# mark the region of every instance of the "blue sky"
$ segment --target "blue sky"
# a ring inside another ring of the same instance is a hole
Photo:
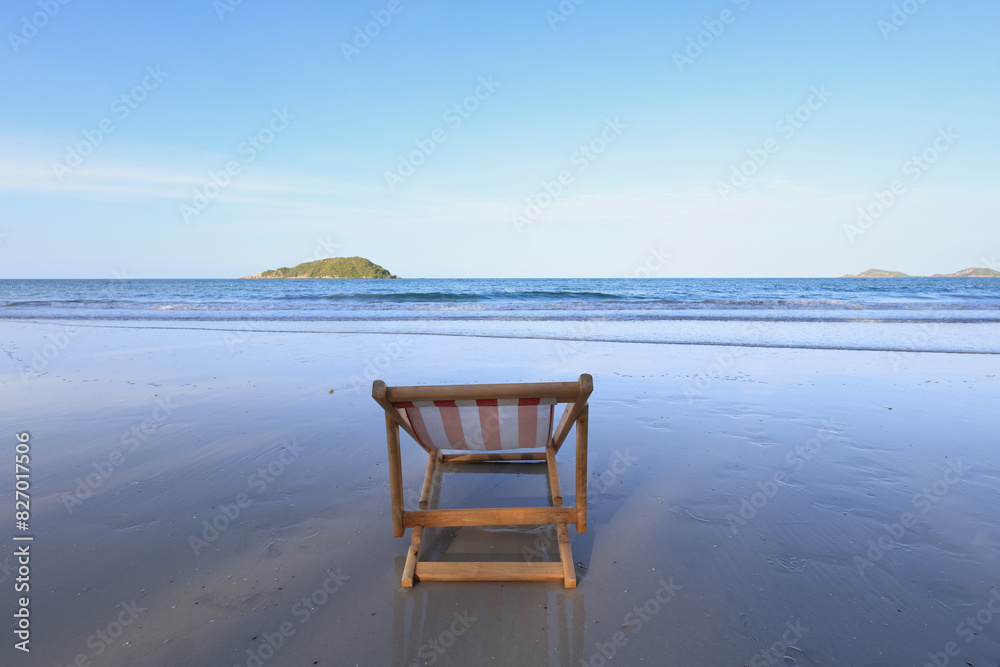
[[[448,3],[425,0],[366,0],[347,3],[184,0],[168,3],[100,3],[9,0],[0,11],[0,83],[6,99],[0,117],[0,278],[233,277],[328,256],[363,255],[404,277],[619,277],[655,266],[654,276],[833,276],[875,267],[925,274],[996,264],[1000,251],[999,129],[1000,5],[994,2],[848,0],[834,3],[747,0],[679,3],[584,1]]]

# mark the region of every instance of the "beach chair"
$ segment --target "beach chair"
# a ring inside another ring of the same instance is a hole
[[[385,411],[388,452],[393,536],[402,537],[406,528],[413,528],[411,542],[403,568],[402,587],[411,588],[416,581],[562,581],[566,588],[575,588],[576,580],[567,526],[574,523],[577,533],[586,533],[588,399],[593,389],[592,375],[582,374],[576,382],[565,382],[387,387],[381,379],[373,383],[372,396]],[[508,507],[476,509],[428,509],[437,471],[446,463],[475,465],[486,462],[545,463],[550,493],[549,507]],[[426,527],[501,526],[555,525],[561,562],[442,562],[420,561],[420,551]],[[418,509],[404,509],[399,431],[400,427],[429,454]],[[575,424],[576,430],[576,469],[575,506],[564,507],[555,457]],[[556,404],[566,404],[558,423],[554,420]]]

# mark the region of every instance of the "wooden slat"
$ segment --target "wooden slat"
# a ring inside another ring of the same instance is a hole
[[[557,428],[553,436],[552,443],[557,453],[561,447],[574,423],[582,410],[586,408],[588,399],[593,390],[593,379],[591,375],[587,374],[582,374],[578,383],[579,389],[578,395],[574,397],[570,405],[567,405]]]
[[[553,507],[536,507],[528,508],[446,509],[403,511],[403,523],[405,528],[420,526],[432,527],[453,526],[537,525],[563,523],[575,523],[579,511],[575,508]]]
[[[576,508],[577,512],[576,529],[578,533],[587,533],[587,521],[588,453],[589,407],[585,405],[577,420],[576,429]]]
[[[427,467],[419,501],[419,509],[423,510],[428,508],[429,499],[431,494],[436,467],[441,457],[440,450],[429,453]]]
[[[578,397],[581,389],[579,382],[543,382],[539,383],[520,383],[453,385],[401,386],[387,387],[386,398],[393,403],[405,401],[462,400],[522,398],[555,398],[560,402],[572,401]]]
[[[388,457],[390,482],[391,508],[393,528],[394,537],[401,537],[404,531],[403,524],[403,503],[402,476],[398,425],[387,413],[385,419],[387,435]]]
[[[372,397],[385,411],[413,440],[419,444],[419,440],[412,429],[396,407],[386,398],[387,387],[384,381],[380,380],[374,380],[372,390]]]
[[[577,404],[576,402],[570,402],[564,409],[556,426],[553,432],[553,436],[549,444],[555,444],[558,436],[562,435],[563,441],[568,433],[568,429],[573,425],[570,419],[571,414],[576,410]],[[560,441],[560,446],[561,448],[562,441]]]
[[[417,579],[421,581],[564,581],[563,566],[559,563],[475,562],[434,562],[426,561],[417,563],[416,570]]]
[[[413,584],[415,568],[419,558],[420,546],[421,548],[424,528],[419,526],[413,529],[413,533],[411,539],[411,543],[404,566],[401,585],[405,588],[412,588]]]
[[[575,566],[574,566],[567,528],[566,524],[557,524],[558,543],[564,580],[564,584],[566,588],[576,588]]]
[[[461,454],[443,454],[443,462],[473,462],[496,461],[534,461],[545,460],[545,456],[544,452],[538,451],[536,452],[496,452],[492,453],[484,452],[480,452]]]
[[[562,506],[563,500],[555,457],[555,451],[550,445],[545,452],[549,482],[552,499],[552,505],[558,507]]]

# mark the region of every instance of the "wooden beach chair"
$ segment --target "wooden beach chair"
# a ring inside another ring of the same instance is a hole
[[[574,523],[578,533],[586,533],[588,399],[593,389],[593,376],[584,373],[576,382],[563,382],[389,387],[380,379],[373,383],[372,396],[384,410],[387,436],[393,533],[400,538],[408,527],[414,530],[403,570],[402,587],[412,587],[414,581],[562,581],[567,589],[577,586],[567,526]],[[485,462],[545,462],[551,502],[549,507],[465,509],[428,509],[436,472],[443,463],[477,464]],[[441,562],[419,561],[425,527],[555,525],[561,562]],[[404,509],[399,431],[400,427],[429,453],[418,509]],[[564,507],[555,457],[575,424],[576,430],[576,479],[574,507]],[[558,423],[554,419],[556,404],[567,404]]]

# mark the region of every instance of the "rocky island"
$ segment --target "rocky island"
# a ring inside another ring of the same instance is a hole
[[[365,258],[356,256],[330,258],[302,263],[292,267],[284,267],[272,270],[267,270],[257,274],[243,277],[245,279],[348,279],[354,278],[395,279],[400,278],[380,266]]]
[[[931,277],[1000,277],[1000,271],[988,268],[970,268],[949,274],[935,274]]]
[[[869,269],[857,275],[847,274],[841,277],[849,278],[847,277],[855,278],[859,277],[864,278],[869,278],[874,277],[878,278],[897,277],[912,277],[904,273],[893,271],[889,271],[877,269]]]
[[[948,274],[935,274],[930,277],[1000,277],[1000,271],[989,268],[981,268],[970,268]],[[846,274],[841,277],[848,278],[872,278],[921,277],[919,276],[911,276],[901,272],[876,269],[870,269],[858,274]]]

